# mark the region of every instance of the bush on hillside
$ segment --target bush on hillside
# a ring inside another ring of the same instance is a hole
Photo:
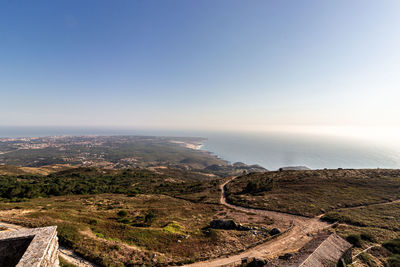
[[[119,210],[121,211],[118,211],[117,215],[122,218],[127,216],[128,214],[128,212],[124,210]]]
[[[394,239],[389,241],[388,241],[383,244],[382,246],[394,254],[400,254],[400,239]]]
[[[397,254],[393,256],[388,258],[387,260],[390,267],[399,267],[400,265],[400,255],[398,254]]]
[[[269,191],[273,189],[274,182],[273,179],[269,178],[265,178],[267,179],[264,179],[256,181],[249,181],[246,186],[244,190],[244,193],[254,194],[262,192]]]
[[[355,234],[351,234],[346,237],[346,240],[354,246],[357,247],[361,247],[361,240],[360,235]]]
[[[361,239],[369,242],[376,242],[375,238],[370,234],[368,233],[361,233],[360,235]]]

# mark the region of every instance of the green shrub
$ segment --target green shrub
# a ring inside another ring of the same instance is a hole
[[[147,213],[145,217],[145,223],[151,224],[153,220],[156,216],[155,215],[155,214],[151,211]]]
[[[122,217],[126,217],[128,214],[128,212],[124,210],[119,210],[121,211],[118,211],[117,215],[122,218]]]
[[[245,187],[245,192],[251,193],[254,192],[258,191],[258,184],[256,182],[250,181],[247,184],[246,189]]]
[[[361,240],[360,235],[355,234],[351,234],[346,237],[346,240],[354,246],[357,247],[361,247]]]
[[[394,239],[389,241],[388,241],[383,244],[382,246],[394,254],[400,254],[400,239]]]
[[[361,239],[369,242],[376,242],[376,240],[371,234],[367,233],[361,233],[360,236]]]
[[[97,224],[97,220],[95,219],[91,219],[91,221],[90,219],[88,223],[91,225],[96,225]]]
[[[60,267],[75,267],[77,266],[66,261],[61,257],[59,257],[59,261]]]
[[[178,234],[182,232],[182,226],[177,222],[174,221],[167,224],[167,225],[163,227],[163,231],[168,232],[166,233]]]
[[[375,264],[374,260],[373,260],[372,256],[367,253],[361,253],[359,256],[359,258],[361,261],[369,266],[374,266]]]
[[[209,227],[205,227],[207,228],[203,228],[202,231],[206,237],[210,239],[213,243],[214,242],[218,241],[218,234],[217,230],[213,229]]]
[[[388,263],[390,267],[399,267],[400,265],[400,255],[398,254],[396,254],[392,256],[387,259]]]
[[[130,224],[131,222],[131,220],[127,218],[120,218],[119,217],[118,222],[125,224]]]
[[[96,236],[100,238],[105,238],[105,236],[101,233],[95,233]]]
[[[117,245],[112,245],[111,244],[110,249],[119,251],[120,249],[121,248]]]
[[[274,182],[273,179],[269,178],[265,178],[267,179],[264,179],[256,181],[249,181],[246,186],[244,190],[244,193],[254,194],[262,192],[269,191],[273,189]]]
[[[76,244],[81,238],[78,232],[79,232],[79,228],[75,226],[70,224],[58,224],[57,226],[58,236],[60,243],[68,247],[73,247],[73,244]]]
[[[131,191],[129,192],[128,192],[127,196],[130,197],[136,197],[138,193],[135,191]]]

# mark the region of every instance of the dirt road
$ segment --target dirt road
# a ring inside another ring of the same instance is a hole
[[[320,231],[330,226],[329,224],[319,220],[320,217],[310,218],[283,213],[256,209],[247,208],[230,204],[226,200],[224,186],[235,178],[232,178],[220,186],[221,192],[220,204],[221,204],[233,209],[244,212],[249,212],[268,217],[276,221],[293,222],[293,228],[289,231],[276,238],[245,251],[239,254],[230,256],[223,258],[219,258],[202,262],[197,262],[186,266],[218,266],[231,265],[240,263],[242,258],[250,257],[265,258],[272,258],[285,253],[296,251],[306,244],[311,239],[310,234]]]
[[[76,253],[71,250],[61,246],[59,246],[59,250],[60,254],[61,257],[68,262],[73,264],[79,267],[96,267],[98,266],[92,263],[91,263],[77,255]],[[12,231],[28,229],[28,228],[18,225],[2,222],[0,220],[0,226]]]

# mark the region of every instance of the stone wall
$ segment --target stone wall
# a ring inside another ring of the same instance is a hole
[[[59,260],[58,255],[59,257],[59,252],[58,247],[59,249],[57,233],[55,234],[52,239],[48,247],[47,251],[46,251],[42,260],[40,264],[40,267],[48,267],[59,266]]]
[[[12,260],[17,262],[17,267],[59,267],[58,253],[59,255],[58,246],[58,241],[56,227],[52,226],[51,227],[37,228],[18,231],[6,231],[0,232],[0,241],[1,247],[7,248],[8,247],[13,247],[16,243],[18,249],[6,249],[2,250],[0,258],[0,266],[7,266],[5,261],[9,262]],[[15,266],[15,264],[9,266]]]
[[[352,262],[352,245],[345,240],[335,234],[328,232],[321,232],[313,237],[308,243],[304,245],[301,249],[294,253],[287,253],[282,255],[267,264],[267,266],[295,267],[335,267],[340,262],[347,264]]]

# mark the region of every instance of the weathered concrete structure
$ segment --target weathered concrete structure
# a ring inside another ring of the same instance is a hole
[[[293,267],[297,266],[306,267],[335,267],[341,260],[347,264],[352,263],[352,245],[342,238],[335,234],[328,234],[324,233],[317,236],[297,252],[294,254],[286,254],[281,256],[280,259],[274,261],[270,266],[280,266]]]
[[[18,231],[0,231],[0,266],[5,267],[52,267],[59,267],[58,252],[57,226],[50,226],[52,227],[37,228]]]

